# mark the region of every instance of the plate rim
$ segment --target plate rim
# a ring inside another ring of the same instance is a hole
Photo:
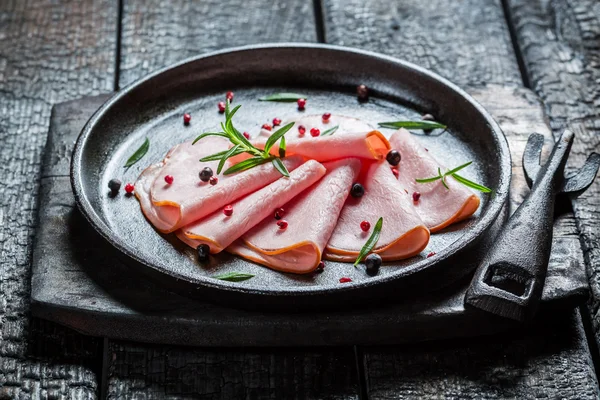
[[[164,274],[178,280],[182,280],[193,285],[197,288],[204,287],[216,290],[224,289],[242,294],[268,296],[300,296],[338,293],[358,290],[376,285],[385,285],[417,273],[449,258],[472,244],[495,222],[508,200],[512,171],[511,155],[506,137],[498,124],[484,107],[456,84],[432,71],[410,62],[387,55],[357,48],[318,43],[282,42],[255,44],[222,49],[187,58],[152,72],[130,83],[113,94],[92,116],[86,123],[75,142],[70,165],[70,181],[76,204],[86,219],[103,238],[124,255],[159,274]],[[214,279],[209,276],[200,276],[193,278],[164,269],[147,261],[124,243],[101,218],[86,196],[82,179],[83,148],[99,119],[132,90],[175,68],[225,54],[237,53],[269,49],[311,49],[335,51],[353,54],[386,61],[427,76],[454,91],[471,104],[485,119],[494,135],[495,144],[500,150],[499,186],[494,190],[495,201],[490,201],[489,207],[465,233],[460,239],[463,244],[458,248],[447,247],[438,253],[435,259],[425,258],[396,273],[367,280],[347,283],[343,285],[293,286],[271,290],[253,287],[248,287],[231,282]]]

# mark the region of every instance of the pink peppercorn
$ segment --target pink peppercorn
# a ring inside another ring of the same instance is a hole
[[[191,120],[191,115],[188,113],[184,113],[183,117],[183,121],[185,125],[189,125],[189,124]]]
[[[302,98],[300,99],[298,99],[297,102],[298,110],[302,111],[303,110],[305,109],[306,103],[306,99]]]
[[[427,258],[431,257],[437,254],[434,252],[430,252],[427,256]]]
[[[298,128],[299,135],[301,135],[301,136],[305,134],[306,130],[307,129],[303,126],[301,124]]]
[[[209,178],[209,183],[214,186],[215,185],[218,183],[218,178],[215,176],[213,176]]]
[[[169,175],[166,175],[164,178],[165,182],[170,185],[172,184],[174,180],[173,176]]]
[[[320,130],[317,128],[312,128],[310,131],[311,136],[314,137],[318,137],[320,134]]]
[[[345,283],[352,282],[352,279],[348,277],[343,277],[339,279],[340,284],[341,283]]]
[[[331,116],[331,113],[324,113],[322,116],[322,121],[326,123],[327,122],[328,122]]]
[[[271,131],[272,130],[272,126],[266,123],[264,124],[263,124],[261,128],[267,130],[267,131]]]
[[[125,187],[125,189],[126,193],[130,194],[133,193],[134,189],[134,185],[130,183],[127,183]]]
[[[230,104],[232,102],[234,97],[234,93],[232,91],[228,91],[226,94],[226,99],[229,100]]]
[[[287,228],[288,226],[288,222],[284,220],[279,220],[277,223],[278,226],[280,230],[283,230]]]
[[[227,205],[223,208],[223,212],[225,214],[223,215],[230,216],[233,214],[233,209],[232,205]]]
[[[420,192],[413,192],[412,197],[414,202],[418,202],[421,196]]]
[[[272,122],[273,126],[279,126],[281,123],[282,122],[281,119],[277,118],[274,118]]]
[[[360,224],[361,229],[366,232],[370,229],[371,226],[369,222],[367,221],[362,221]]]
[[[226,109],[226,105],[225,102],[218,102],[218,107],[219,113],[224,113]]]

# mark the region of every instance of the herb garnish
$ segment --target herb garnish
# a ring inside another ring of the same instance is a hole
[[[359,264],[364,257],[373,249],[379,238],[382,229],[383,219],[384,218],[380,217],[374,227],[371,235],[365,244],[362,248],[354,264],[355,268]]]
[[[278,93],[270,95],[260,98],[259,97],[259,101],[265,101],[286,102],[295,102],[300,99],[307,99],[307,96],[302,94],[294,93]]]
[[[333,133],[335,133],[339,127],[339,125],[337,125],[329,129],[328,129],[319,135],[322,137],[323,136],[333,135]]]
[[[379,127],[386,128],[395,129],[399,128],[416,129],[429,130],[441,128],[446,130],[447,126],[437,122],[433,121],[424,121],[404,121],[382,122],[378,123]]]
[[[232,118],[242,105],[237,106],[232,110],[230,110],[230,103],[227,99],[225,111],[225,122],[221,124],[222,132],[207,132],[200,135],[191,143],[194,144],[205,137],[212,136],[219,136],[227,139],[234,145],[228,150],[219,152],[202,158],[200,162],[214,161],[219,160],[217,174],[221,173],[226,161],[232,157],[243,153],[247,153],[253,156],[253,157],[236,164],[225,170],[224,174],[227,175],[237,172],[246,170],[268,162],[272,162],[275,168],[284,176],[289,177],[289,172],[279,157],[268,154],[277,141],[281,139],[279,150],[279,154],[282,159],[285,155],[285,141],[284,136],[291,128],[294,124],[294,122],[289,123],[276,131],[268,138],[265,144],[264,150],[259,149],[250,143],[246,137],[238,130],[233,125]]]
[[[255,275],[243,273],[232,272],[223,274],[219,275],[215,275],[211,278],[227,281],[234,282],[238,282],[247,280],[253,278]]]
[[[130,167],[142,159],[147,152],[149,148],[150,143],[148,138],[146,138],[144,142],[129,158],[124,166],[124,168],[126,168]]]
[[[455,180],[461,183],[466,186],[485,193],[489,193],[493,190],[489,188],[471,181],[455,173],[461,170],[472,164],[472,161],[470,161],[457,167],[442,174],[440,168],[438,168],[438,175],[434,177],[418,179],[414,179],[418,183],[427,183],[436,181],[440,179],[442,183],[448,190],[449,188],[445,181],[446,176],[451,176],[455,178]]]

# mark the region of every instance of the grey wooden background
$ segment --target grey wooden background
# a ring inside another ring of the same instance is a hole
[[[595,364],[598,359],[600,288],[600,182],[572,203],[593,293],[589,307],[550,317],[527,335],[407,346],[294,349],[211,349],[157,346],[88,338],[51,323],[29,318],[29,274],[32,238],[35,231],[40,162],[52,105],[87,95],[110,92],[128,84],[147,73],[175,61],[207,51],[243,44],[282,41],[317,41],[369,49],[403,58],[431,69],[462,86],[500,85],[517,90],[532,89],[543,101],[549,124],[555,133],[569,126],[578,136],[574,150],[574,165],[580,165],[589,152],[600,147],[600,2],[591,0],[184,0],[0,0],[0,349],[0,398],[189,398],[221,399],[238,398],[392,399],[401,398],[599,398]]]

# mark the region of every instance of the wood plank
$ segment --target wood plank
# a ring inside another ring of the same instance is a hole
[[[212,0],[195,1],[179,0],[164,1],[160,0],[124,0],[120,76],[120,88],[151,72],[180,60],[223,48],[266,42],[316,42],[316,34],[312,2],[301,0],[236,0],[232,1]]]
[[[556,134],[567,128],[577,134],[569,162],[573,166],[579,167],[592,151],[600,152],[600,116],[598,109],[600,102],[600,54],[598,44],[600,40],[600,3],[594,0],[509,0],[511,19],[515,26],[516,35],[532,87],[544,101],[551,126]],[[600,178],[582,195],[575,200],[573,204],[585,256],[592,295],[590,307],[596,339],[600,344]]]
[[[358,397],[358,382],[354,367],[355,360],[352,348],[313,351],[280,349],[264,350],[210,350],[134,344],[111,340],[108,391],[109,398],[119,398],[125,395],[152,398],[193,395],[205,398],[289,398],[350,399]],[[188,2],[184,0],[160,1],[125,0],[123,14],[123,27],[120,80],[121,87],[152,71],[182,59],[222,48],[262,42],[316,41],[316,34],[312,2],[301,0],[252,0]]]
[[[355,359],[351,349],[339,348],[332,350],[281,349],[275,350],[222,349],[218,351],[194,348],[139,345],[128,343],[110,342],[109,355],[111,360],[109,388],[109,398],[135,397],[153,399],[191,397],[206,399],[236,399],[240,398],[257,399],[359,399],[356,384]]]
[[[597,386],[590,384],[596,381],[591,359],[578,311],[548,319],[530,334],[518,337],[488,337],[473,341],[451,342],[441,342],[433,346],[420,345],[395,349],[385,348],[371,348],[366,352],[364,363],[369,372],[367,385],[370,389],[370,399],[439,399],[443,398],[458,399],[537,399],[541,398],[556,399],[597,399],[599,394]]]
[[[0,189],[0,339],[0,397],[7,398],[48,397],[94,398],[98,384],[93,364],[100,350],[97,342],[50,323],[29,319],[29,271],[32,239],[34,235],[40,161],[45,142],[52,103],[64,101],[85,95],[112,90],[114,77],[116,26],[117,9],[114,0],[92,0],[52,2],[26,0],[0,2],[0,143],[0,171],[3,183]]]
[[[363,48],[401,58],[432,70],[458,84],[473,86],[492,83],[507,85],[520,86],[522,82],[503,14],[500,0],[463,0],[459,1],[439,0],[406,0],[393,2],[386,0],[323,0],[323,11],[325,23],[325,36],[327,43]]]
[[[363,349],[370,398],[464,398],[535,397],[528,390],[550,397],[597,397],[597,383],[580,316],[576,313],[572,319],[562,319],[564,339],[555,344],[542,334],[525,335],[512,344],[501,344],[497,338],[471,342],[480,344],[473,348],[468,344],[437,352],[421,346],[413,350],[402,348]],[[411,0],[392,3],[382,0],[324,0],[325,37],[329,43],[361,47],[403,58],[432,70],[462,86],[495,83],[504,86],[521,86],[522,82],[500,0],[427,1]],[[499,89],[498,95],[479,98],[503,126],[513,152],[522,152],[526,135],[536,129],[551,138],[539,106],[528,104],[531,93],[522,92],[523,100],[512,105]],[[513,158],[513,168],[516,178],[513,182],[511,201],[512,208],[521,201],[528,190],[523,182],[519,156]],[[573,227],[573,215],[561,218],[555,243],[578,252],[573,233],[561,235],[561,229]],[[570,389],[547,376],[561,370],[565,377],[578,377]],[[517,360],[521,363],[489,363],[491,357]],[[510,377],[522,376],[523,380],[515,384]],[[568,262],[563,270],[568,274]],[[491,373],[481,371],[487,367]]]

